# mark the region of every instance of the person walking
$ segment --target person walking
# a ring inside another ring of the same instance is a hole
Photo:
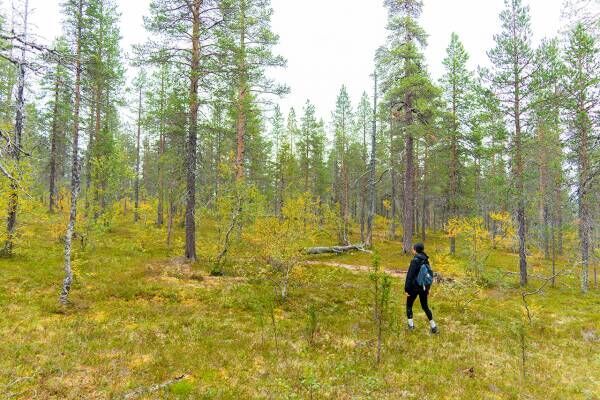
[[[428,297],[433,279],[433,272],[429,264],[429,258],[425,252],[424,244],[420,243],[416,243],[413,248],[414,257],[411,262],[406,278],[405,285],[405,292],[407,296],[406,308],[406,312],[408,320],[408,330],[414,330],[414,324],[412,307],[418,296],[422,308],[428,318],[430,325],[430,330],[432,334],[438,334],[438,328],[435,322],[431,311],[428,305]]]

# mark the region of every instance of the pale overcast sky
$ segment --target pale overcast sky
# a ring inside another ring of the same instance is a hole
[[[371,77],[374,51],[385,42],[386,11],[381,0],[271,0],[274,9],[273,30],[281,36],[277,52],[288,59],[288,69],[272,73],[274,77],[290,86],[293,92],[280,102],[285,115],[289,106],[294,106],[299,114],[307,98],[317,105],[318,115],[328,119],[334,106],[337,94],[342,84],[346,84],[355,104],[364,90],[372,91]],[[442,73],[441,61],[444,57],[451,32],[457,32],[471,56],[471,68],[488,63],[486,51],[493,46],[493,36],[500,28],[498,15],[503,6],[503,0],[424,0],[424,10],[421,23],[429,35],[426,57],[431,75],[437,79]],[[559,30],[562,0],[524,0],[524,4],[530,4],[534,42],[538,42],[541,38],[556,35]],[[122,15],[121,26],[124,48],[129,51],[131,44],[144,42],[146,35],[143,28],[142,16],[147,13],[149,0],[119,0]],[[48,43],[61,32],[59,9],[60,0],[29,0],[34,11],[32,21],[40,40]],[[11,0],[0,0],[7,8]]]

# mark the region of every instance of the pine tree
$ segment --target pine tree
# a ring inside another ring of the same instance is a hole
[[[380,60],[387,72],[383,83],[386,99],[391,108],[392,132],[397,128],[401,128],[404,139],[404,168],[403,249],[405,253],[411,252],[415,223],[416,190],[415,157],[414,151],[415,141],[415,136],[422,125],[426,120],[422,106],[427,107],[427,99],[435,95],[436,90],[431,83],[424,68],[424,58],[421,50],[426,44],[426,32],[416,23],[422,12],[422,0],[386,0],[385,4],[388,9],[388,47],[381,53]],[[392,158],[398,150],[394,146],[395,140],[392,140]],[[392,179],[394,187],[396,182]]]
[[[349,194],[350,187],[349,152],[352,141],[353,113],[351,103],[345,86],[342,86],[337,99],[335,111],[333,115],[334,137],[334,148],[332,151],[332,173],[334,200],[339,210],[338,235],[338,240],[341,245],[349,245],[350,192]]]
[[[54,44],[54,48],[58,55],[53,62],[55,63],[54,70],[46,78],[47,84],[51,87],[52,95],[52,99],[49,104],[51,124],[50,143],[49,172],[49,212],[54,213],[58,197],[59,187],[65,163],[66,151],[67,131],[70,122],[71,106],[71,98],[70,87],[72,82],[66,61],[69,55],[69,50],[67,41],[63,38],[58,38]]]
[[[564,70],[557,41],[553,40],[543,42],[537,52],[536,59],[536,69],[532,84],[536,88],[532,105],[532,124],[534,128],[534,142],[537,148],[538,198],[538,229],[545,258],[549,260],[551,252],[551,232],[554,228],[555,223],[552,210],[556,210],[560,205],[555,203],[556,197],[552,194],[563,189],[555,184],[562,178],[563,152],[560,138],[561,134],[560,108],[562,104],[559,85]]]
[[[135,222],[139,221],[139,211],[140,201],[139,197],[140,193],[140,173],[141,151],[140,145],[141,141],[144,96],[144,89],[147,83],[146,73],[142,69],[136,78],[134,85],[138,97],[137,122],[136,149],[135,179],[134,186],[134,208],[135,206],[134,219]]]
[[[373,246],[373,231],[374,219],[376,211],[376,192],[375,187],[376,183],[375,180],[377,145],[377,112],[378,90],[378,80],[377,71],[373,73],[374,84],[373,99],[372,120],[371,146],[370,151],[369,174],[369,200],[365,239],[365,244],[368,248]]]
[[[504,119],[505,115],[500,101],[491,90],[484,87],[481,82],[476,82],[473,91],[473,109],[470,121],[470,130],[472,139],[478,138],[476,141],[470,140],[467,144],[477,150],[479,154],[479,166],[475,172],[474,179],[480,182],[479,187],[475,189],[474,199],[476,212],[485,219],[490,226],[493,222],[488,218],[491,212],[502,212],[507,211],[509,206],[508,195],[510,189],[507,163],[505,157],[507,150],[507,141],[508,133]],[[492,236],[496,234],[495,227],[491,226]]]
[[[366,242],[367,205],[367,203],[368,174],[362,170],[367,171],[369,162],[368,157],[368,140],[371,133],[372,115],[372,109],[368,94],[364,92],[358,104],[356,115],[357,131],[361,139],[361,155],[362,167],[360,173],[359,182],[360,186],[358,191],[359,195],[360,211],[360,226],[361,238],[362,244]]]
[[[88,0],[84,16],[86,26],[84,38],[82,42],[82,53],[86,67],[85,89],[89,93],[93,122],[93,127],[89,127],[91,134],[88,147],[87,180],[87,185],[90,189],[85,196],[94,196],[88,200],[88,204],[93,200],[95,218],[105,211],[109,201],[107,197],[111,195],[108,190],[109,183],[115,179],[113,165],[110,161],[116,159],[117,150],[115,140],[115,129],[112,129],[112,120],[118,119],[116,107],[116,102],[119,98],[118,88],[123,81],[124,71],[121,59],[119,17],[116,4],[111,0]]]
[[[284,206],[287,199],[299,194],[301,189],[297,184],[299,173],[298,162],[292,149],[294,144],[295,138],[299,135],[297,125],[295,110],[291,108],[288,115],[287,126],[279,143],[278,150],[275,161],[276,167],[276,181],[278,197],[278,202],[276,209],[280,218]],[[280,119],[281,123],[284,123],[283,118]]]
[[[450,118],[449,137],[449,169],[448,202],[449,218],[457,217],[459,208],[458,202],[460,194],[459,187],[462,154],[464,153],[463,143],[465,130],[468,129],[470,83],[470,73],[467,67],[468,55],[457,34],[452,33],[446,57],[443,61],[445,72],[441,82],[445,99],[449,107]],[[454,255],[456,250],[455,237],[450,237],[450,253]]]
[[[296,142],[300,133],[299,132],[297,117],[294,107],[291,107],[288,113],[287,122],[287,134],[289,146],[292,154],[296,154]]]
[[[270,23],[273,10],[269,0],[222,0],[220,5],[225,16],[224,23],[219,31],[219,43],[224,52],[228,54],[226,68],[233,87],[233,96],[236,136],[236,179],[243,179],[246,147],[246,133],[249,115],[254,107],[252,104],[255,100],[253,93],[274,93],[280,95],[287,92],[287,88],[276,84],[265,76],[265,68],[280,67],[285,66],[285,60],[280,56],[273,55],[273,48],[278,42],[278,36],[271,31]]]
[[[312,163],[313,159],[312,155],[313,151],[313,141],[318,129],[318,124],[315,107],[307,100],[301,120],[300,135],[297,145],[297,149],[299,156],[299,164],[302,175],[304,193],[314,193],[314,188],[312,187],[310,178],[313,172],[313,168]]]
[[[518,226],[520,285],[525,286],[528,281],[526,235],[525,168],[524,139],[524,128],[530,107],[531,99],[533,92],[531,83],[535,54],[530,45],[532,35],[530,25],[529,7],[522,5],[521,0],[505,0],[505,8],[500,14],[502,30],[499,34],[495,35],[496,47],[489,51],[488,55],[493,66],[492,74],[490,78],[493,89],[502,102],[503,109],[512,122],[512,173],[516,203],[516,218]]]
[[[186,190],[186,215],[185,219],[186,233],[185,258],[192,261],[196,261],[196,183],[198,126],[199,94],[200,79],[202,75],[202,63],[201,42],[208,40],[209,34],[214,25],[214,21],[220,20],[214,0],[152,0],[150,6],[151,16],[145,20],[147,30],[159,35],[163,43],[150,42],[147,47],[154,50],[155,59],[165,58],[172,62],[181,62],[189,67],[187,74],[190,80],[189,97],[188,134],[186,152],[187,181]],[[165,43],[181,42],[190,44],[187,49],[173,49]]]
[[[284,200],[284,196],[282,184],[283,168],[281,161],[280,155],[283,147],[286,143],[285,121],[279,105],[276,105],[271,120],[271,139],[273,143],[273,151],[272,158],[274,161],[274,171],[272,184],[275,188],[274,209],[277,216],[280,216]]]
[[[577,24],[570,34],[565,54],[566,72],[563,86],[566,93],[567,103],[567,118],[571,134],[571,148],[577,168],[577,175],[576,186],[579,226],[580,258],[582,268],[581,281],[581,288],[584,293],[589,289],[589,271],[592,243],[592,196],[591,189],[596,176],[592,169],[599,167],[593,164],[592,154],[597,154],[599,141],[598,130],[598,120],[591,115],[600,104],[600,50],[596,41],[588,32],[582,24]]]

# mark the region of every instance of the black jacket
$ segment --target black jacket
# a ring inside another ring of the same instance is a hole
[[[407,274],[405,284],[405,292],[406,292],[412,295],[416,294],[422,289],[416,282],[417,277],[419,273],[421,265],[428,261],[428,256],[424,253],[417,253],[411,262]]]

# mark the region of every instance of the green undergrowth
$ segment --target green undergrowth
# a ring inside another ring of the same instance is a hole
[[[453,280],[434,286],[430,302],[442,333],[431,337],[419,305],[415,305],[416,331],[405,330],[403,280],[392,277],[391,313],[387,316],[382,363],[375,366],[375,326],[372,320],[372,284],[368,275],[330,266],[308,265],[294,269],[290,298],[284,303],[275,300],[272,282],[258,274],[256,262],[230,260],[224,277],[209,277],[210,263],[202,260],[191,267],[178,258],[183,233],[178,228],[172,249],[167,248],[164,229],[123,223],[89,236],[84,249],[78,242],[75,255],[76,279],[69,308],[60,307],[57,302],[62,276],[62,243],[49,232],[52,221],[41,224],[27,223],[30,240],[18,248],[15,258],[0,260],[0,398],[23,399],[117,399],[138,390],[140,399],[599,399],[600,388],[600,293],[596,290],[582,296],[575,277],[560,277],[557,286],[528,297],[532,321],[525,314],[515,274],[516,256],[501,249],[493,251],[476,279],[467,274],[468,256],[460,251],[456,257],[447,256],[446,239],[434,233],[426,243],[435,269]],[[409,259],[396,241],[376,243],[384,269],[406,269]],[[313,259],[358,265],[370,265],[372,255],[361,252]],[[549,263],[533,257],[534,274],[549,275]],[[154,392],[143,392],[155,385],[165,384],[184,374],[184,378]],[[543,282],[533,278],[527,290],[536,290]]]

